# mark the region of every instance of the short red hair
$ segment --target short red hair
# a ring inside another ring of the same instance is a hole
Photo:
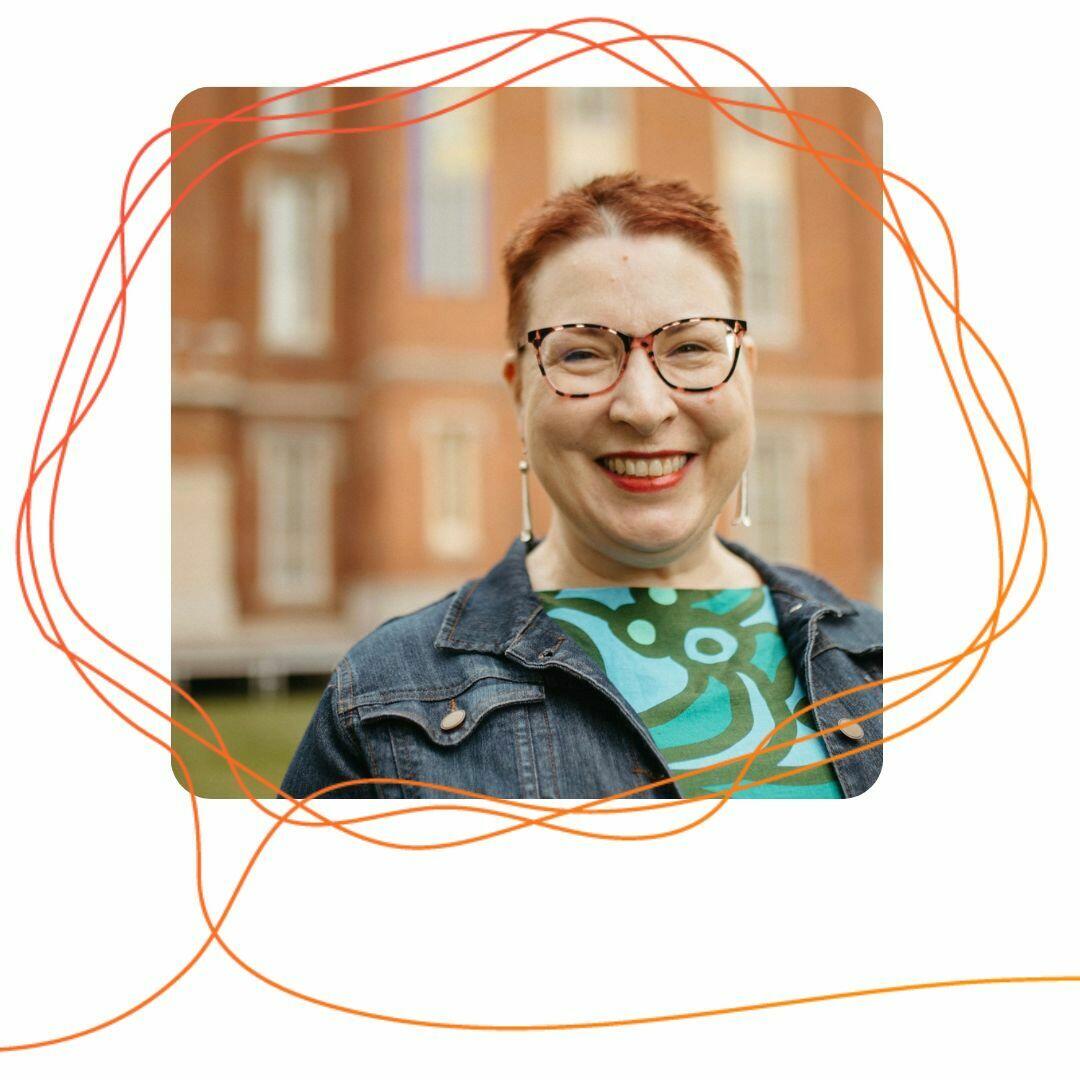
[[[694,190],[685,180],[648,179],[633,171],[598,177],[585,184],[570,188],[546,200],[538,210],[523,220],[502,250],[503,272],[508,291],[507,333],[512,346],[517,347],[528,329],[525,324],[529,284],[544,258],[570,243],[586,236],[672,234],[682,237],[704,251],[720,269],[731,290],[736,309],[732,314],[742,315],[742,271],[740,258],[726,219],[717,203]]]

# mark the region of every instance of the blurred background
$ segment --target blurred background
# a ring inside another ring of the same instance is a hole
[[[551,193],[599,174],[633,168],[649,175],[684,179],[717,199],[729,217],[746,268],[745,312],[761,355],[755,389],[759,432],[752,467],[753,526],[734,535],[764,556],[813,569],[853,596],[880,603],[882,524],[881,421],[881,225],[840,191],[812,159],[752,137],[697,100],[663,88],[509,88],[416,127],[361,135],[318,133],[271,142],[230,160],[183,202],[173,218],[172,577],[173,677],[206,707],[239,759],[279,781],[332,669],[351,645],[384,620],[441,597],[498,560],[520,529],[517,461],[520,448],[508,393],[501,379],[505,304],[498,253],[519,219]],[[444,107],[476,91],[439,89],[333,116],[291,120],[282,114],[368,101],[387,90],[344,88],[313,92],[265,107],[257,121],[222,125],[173,163],[174,198],[214,160],[258,135],[388,123]],[[849,88],[780,88],[788,106],[831,121],[881,160],[881,118],[869,98]],[[282,88],[201,88],[182,99],[173,124],[221,116]],[[239,794],[221,760],[184,735],[173,734],[203,796]],[[869,203],[880,207],[880,190],[862,169],[835,169]],[[745,123],[790,139],[785,119],[743,109]],[[205,723],[178,697],[173,716],[206,735]],[[548,520],[543,492],[533,483],[538,536]],[[728,98],[765,101],[759,90],[714,90]],[[819,135],[819,146],[844,152],[839,140]],[[199,128],[174,133],[176,149]]]

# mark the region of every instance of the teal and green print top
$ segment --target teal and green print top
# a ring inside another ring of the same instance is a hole
[[[767,748],[814,732],[802,716],[775,732],[775,727],[809,702],[780,635],[771,594],[765,587],[715,590],[608,587],[555,590],[537,594],[549,616],[580,644],[644,722],[673,776],[752,752],[773,731],[768,743],[741,781],[742,786],[776,775],[776,779],[734,792],[736,798],[838,798],[843,796],[820,735],[776,751]],[[741,761],[677,781],[678,794],[684,798],[723,792],[735,781],[745,761]]]

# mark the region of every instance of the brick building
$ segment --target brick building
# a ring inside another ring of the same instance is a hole
[[[770,557],[809,566],[857,596],[879,600],[881,556],[881,227],[830,182],[813,161],[741,133],[701,102],[661,88],[514,88],[415,127],[367,134],[307,134],[262,145],[227,162],[179,206],[173,224],[173,622],[175,678],[242,677],[272,688],[287,674],[326,674],[350,644],[384,619],[442,595],[497,560],[519,528],[516,428],[500,369],[505,348],[498,249],[522,214],[566,184],[632,166],[649,175],[680,177],[715,195],[729,214],[747,271],[746,316],[762,353],[756,385],[759,433],[753,468],[754,526],[739,537]],[[176,194],[215,159],[257,134],[383,124],[440,108],[469,92],[437,90],[330,117],[278,120],[273,114],[367,100],[385,91],[353,88],[318,92],[271,107],[259,121],[221,125],[172,167]],[[880,160],[880,119],[871,101],[852,89],[781,90],[793,107],[827,118],[853,134]],[[208,87],[182,100],[173,122],[225,115],[270,91]],[[876,203],[873,181],[851,169],[843,177]],[[766,117],[755,124],[783,135],[785,122]],[[541,533],[545,516],[542,493],[534,487]]]

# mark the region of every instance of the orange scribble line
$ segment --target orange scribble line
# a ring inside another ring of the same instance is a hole
[[[97,267],[73,327],[42,414],[16,532],[16,557],[22,594],[35,625],[47,643],[62,651],[92,692],[123,721],[172,755],[185,777],[193,819],[198,902],[210,935],[188,962],[153,993],[122,1012],[91,1027],[39,1041],[0,1047],[4,1051],[43,1047],[77,1039],[122,1021],[164,994],[197,963],[214,941],[245,971],[283,993],[343,1013],[409,1025],[483,1031],[544,1031],[626,1026],[707,1017],[904,991],[981,985],[1079,982],[1080,975],[1016,976],[949,980],[878,987],[671,1014],[562,1023],[510,1024],[452,1023],[374,1013],[311,996],[269,978],[232,952],[219,932],[258,859],[283,824],[333,828],[366,842],[411,851],[461,846],[536,825],[580,837],[613,840],[661,839],[697,827],[721,810],[734,793],[775,778],[742,784],[751,765],[779,729],[815,707],[863,689],[938,672],[905,696],[857,719],[867,719],[919,696],[973,655],[976,662],[957,690],[927,716],[888,736],[828,758],[834,761],[898,738],[940,714],[966,690],[988,656],[990,646],[1026,614],[1044,582],[1047,554],[1046,524],[1034,490],[1026,426],[1012,386],[993,353],[960,312],[958,260],[946,218],[920,187],[873,162],[862,146],[830,122],[789,109],[762,76],[733,52],[701,39],[680,35],[649,35],[618,19],[571,19],[550,27],[493,34],[266,98],[221,117],[184,122],[156,133],[136,154],[123,181],[119,223]],[[261,804],[246,785],[242,773],[284,796],[276,786],[232,756],[217,726],[197,701],[161,673],[112,641],[80,613],[64,585],[55,548],[55,522],[60,480],[70,440],[95,403],[112,372],[123,339],[127,308],[127,288],[158,233],[195,188],[232,158],[266,142],[315,134],[362,134],[410,126],[458,109],[555,64],[598,49],[666,87],[700,98],[753,136],[811,156],[829,177],[893,235],[909,260],[933,341],[979,462],[994,521],[998,581],[996,605],[969,645],[954,656],[822,698],[788,717],[750,753],[679,775],[692,776],[743,761],[738,777],[723,793],[616,808],[605,804],[673,782],[669,779],[552,812],[526,801],[509,800],[440,785],[411,782],[411,786],[476,798],[479,804],[408,807],[341,820],[328,819],[310,803],[328,790],[387,781],[410,785],[396,777],[346,781],[292,803],[282,815]],[[272,134],[254,139],[217,159],[176,197],[128,267],[126,227],[143,198],[172,162],[221,124],[284,119],[254,115],[260,105],[505,38],[521,39],[447,76],[373,99],[290,115],[305,117],[349,111],[404,97],[475,70],[547,36],[572,39],[583,45],[440,110],[389,124]],[[274,821],[248,861],[217,921],[212,918],[204,896],[200,817],[192,779],[181,753],[125,714],[91,678],[93,674],[222,757],[250,802]],[[49,564],[64,602],[79,623],[108,648],[182,695],[207,723],[216,745],[149,703],[129,687],[72,650],[65,641],[45,597],[35,557],[31,519],[33,489],[52,460],[57,459],[49,510]],[[983,450],[934,322],[923,281],[954,315],[954,326],[965,379],[1026,492],[1023,526],[1010,573],[1005,576],[1005,546],[997,497]],[[63,438],[42,457],[42,444],[58,388],[101,275],[118,247],[121,285],[89,360]],[[434,811],[480,813],[516,823],[458,840],[427,844],[395,843],[349,829],[347,825]],[[712,97],[660,41],[688,43],[715,51],[739,64],[771,95],[775,107]],[[947,239],[952,270],[951,300],[916,255],[885,180],[901,182],[932,209]],[[611,835],[555,823],[566,815],[660,811],[704,799],[716,804],[685,826],[650,834]],[[987,406],[965,354],[965,333],[977,343],[1007,394],[1022,441],[1022,463]],[[1002,610],[1016,582],[1028,542],[1032,512],[1037,520],[1041,552],[1038,576],[1018,611],[1000,626]],[[132,175],[145,154],[161,138],[188,126],[199,129],[160,165],[128,205]],[[877,178],[896,226],[844,182],[828,162],[868,169]],[[648,41],[692,84],[680,86],[623,56],[614,46]],[[731,106],[783,113],[801,141],[791,142],[757,131],[727,110]],[[831,131],[855,151],[855,158],[818,148],[803,130],[800,121]],[[605,24],[633,33],[601,43],[565,29],[583,23]],[[95,363],[118,315],[115,339],[104,373],[83,406]],[[23,567],[24,528],[28,564],[47,630],[30,597]],[[820,734],[816,732],[770,747],[779,750]],[[314,820],[292,820],[301,809]]]
[[[487,94],[493,92],[493,91],[489,89],[479,94],[473,96],[465,101],[459,102],[456,104],[445,109],[439,110],[433,113],[425,114],[425,116],[413,119],[402,124],[388,125],[383,127],[407,126],[406,125],[417,122],[424,119],[430,118],[434,116],[440,115],[454,108],[458,108]],[[221,750],[211,746],[203,740],[197,734],[192,736],[205,744],[203,745],[208,745],[213,751],[221,756],[225,757],[229,760],[230,764],[230,768],[234,776],[237,780],[239,785],[243,791],[247,794],[249,798],[254,799],[249,790],[240,778],[236,774],[235,769],[232,764],[233,759],[227,755],[227,750],[223,745]],[[338,107],[334,110],[327,110],[330,111],[341,111],[347,108],[358,107],[362,107],[363,105],[375,103],[377,101],[388,100],[391,98],[403,96],[402,95],[407,92],[401,91],[389,95],[385,95],[381,98],[370,100],[352,105],[348,106],[344,106]],[[217,736],[220,744],[220,735],[216,731],[216,729],[213,724],[209,717],[207,717],[204,711],[199,707],[197,702],[190,698],[185,692],[181,690],[181,694],[191,702],[193,706],[197,709],[210,726]],[[97,635],[102,640],[119,651],[124,655],[130,659],[131,659],[140,666],[144,667],[147,670],[152,671],[154,675],[166,681],[163,676],[149,668],[136,658],[132,657],[115,646],[105,638],[101,637],[101,635]],[[96,630],[85,621],[71,603],[70,599],[66,597],[66,593],[65,595],[67,601],[76,615],[91,632],[97,634]],[[645,809],[647,808],[631,807],[629,808],[623,808],[611,809],[604,811],[599,812],[626,812],[637,811],[640,809]],[[290,96],[293,94],[300,92],[301,91],[290,91],[263,100],[269,101],[278,100],[281,98]],[[856,752],[861,752],[873,746],[879,744],[875,743],[865,744],[858,748],[853,749],[851,752],[858,753]],[[189,187],[181,197],[181,198],[185,197],[188,192],[203,178],[207,175],[205,173],[204,176],[196,179]],[[894,676],[890,676],[890,680],[895,679],[909,677],[918,672],[909,672],[901,675]],[[238,153],[246,149],[252,145],[256,145],[260,142],[266,140],[256,140],[252,143],[248,144],[245,147],[241,147],[233,153]],[[307,823],[297,823],[300,824],[327,824],[325,819],[321,818],[321,814],[317,816],[321,819],[317,822]],[[899,732],[894,733],[894,735],[888,738],[894,738],[912,729],[913,728],[907,728]],[[230,114],[230,116],[234,116],[238,113],[240,113],[253,107],[254,106],[246,106],[241,109],[236,111],[234,114]],[[710,768],[721,768],[730,762],[723,761]],[[851,690],[843,692],[839,695],[835,696],[843,696],[847,693],[852,692],[855,690],[861,689],[861,687],[856,687]],[[189,731],[185,726],[180,724],[176,721],[173,721],[176,725],[178,727],[185,731]],[[172,719],[166,716],[160,710],[154,709],[152,710],[167,719]],[[306,132],[304,133],[287,133],[290,137],[294,137],[298,134],[312,134],[312,132]],[[789,743],[784,743],[773,748],[776,749],[780,749],[784,746],[792,745]],[[948,674],[951,669],[951,666],[941,673],[942,677],[946,674]],[[673,782],[669,780],[658,781],[658,784],[665,784]],[[1017,562],[1014,568],[1013,578],[1015,575],[1015,571],[1019,564],[1019,554],[1018,556]],[[340,133],[344,133],[349,129],[333,129]],[[830,698],[828,699],[824,699],[814,704],[821,704],[829,700],[833,700]],[[635,793],[640,790],[646,790],[648,786],[644,786],[640,789],[633,789]],[[894,702],[893,705],[903,703],[901,702],[908,699],[904,698],[897,702]],[[998,530],[999,534],[999,563],[1000,561],[1000,530]],[[581,40],[578,35],[566,35],[573,37],[578,40]],[[762,135],[762,137],[768,138],[772,141],[779,141],[773,139],[769,136]],[[936,679],[929,681],[931,682],[924,685],[928,686],[932,684],[934,682],[938,680]],[[124,299],[124,294],[122,292],[120,299],[121,303]],[[765,106],[754,106],[752,107],[765,108],[770,108]],[[530,73],[540,68],[529,69]],[[459,69],[459,72],[454,74],[458,74],[462,71],[470,69]],[[869,162],[869,157],[868,159],[864,153],[864,157],[867,162]],[[267,783],[267,786],[273,788],[274,785]],[[271,812],[265,810],[263,811],[273,816]],[[355,130],[374,130],[372,129],[352,129]],[[123,239],[123,235],[121,231],[121,246]],[[293,114],[296,115],[313,115],[305,113],[306,114]],[[801,737],[804,738],[814,737],[812,736],[813,735]],[[696,85],[700,91],[699,85],[695,83],[695,87]],[[825,729],[828,730],[835,730],[835,728]],[[667,84],[665,80],[665,84],[674,86],[674,84]],[[1021,547],[1021,553],[1023,548],[1023,541]],[[54,569],[59,569],[55,567],[55,559],[54,562]],[[921,691],[921,689],[925,689],[925,686],[918,691],[916,693]],[[842,756],[848,756],[846,755],[837,755],[837,757]],[[639,65],[631,65],[637,68]],[[270,136],[266,138],[274,138],[274,136]],[[1006,444],[1006,449],[1009,450],[1007,443]],[[552,61],[548,61],[547,64],[554,62]],[[540,65],[539,67],[548,66],[546,65]],[[855,145],[853,140],[848,139]],[[422,85],[432,85],[430,83]],[[125,273],[124,278],[128,277]],[[503,50],[504,53],[509,50]],[[755,129],[746,129],[752,131]],[[879,216],[879,220],[884,220],[880,218],[880,214]],[[1025,531],[1026,529],[1026,520],[1025,522]],[[874,684],[865,684],[867,686]],[[829,760],[835,760],[835,757]],[[738,759],[729,759],[733,761]],[[802,148],[796,147],[797,150]],[[646,70],[640,68],[638,70]],[[518,76],[515,78],[519,78],[522,76]],[[141,698],[137,700],[143,701]],[[263,809],[261,805],[259,809]],[[639,39],[631,39],[634,40],[641,40]],[[470,67],[475,67],[475,64]],[[126,688],[121,687],[121,688],[126,690]],[[387,815],[379,815],[382,816],[389,816]],[[718,47],[712,46],[715,48],[720,48]],[[752,71],[754,69],[747,69]],[[741,124],[740,124],[740,126],[746,126]],[[215,164],[220,164],[220,160],[219,162]],[[875,208],[868,208],[872,210]],[[977,387],[976,388],[976,392],[978,392]],[[991,422],[993,422],[992,417],[991,418]],[[566,54],[569,55],[575,55],[573,54]],[[320,85],[326,85],[324,84],[317,84]],[[871,715],[877,715],[875,714],[868,714]],[[579,53],[582,50],[578,50]],[[668,55],[665,51],[665,55]],[[618,55],[617,53],[612,55]],[[505,84],[499,84],[504,86]],[[779,98],[775,99],[779,101]],[[249,117],[245,119],[251,119]],[[380,128],[381,131],[384,128]],[[847,138],[846,134],[844,138]],[[789,143],[784,145],[790,145]],[[178,203],[181,200],[177,200]],[[915,695],[909,695],[909,697]],[[797,114],[791,114],[794,115],[799,115]],[[61,584],[61,589],[62,587],[62,581]],[[915,726],[920,726],[918,725],[912,725]],[[794,740],[797,741],[802,741],[800,740]],[[818,121],[820,123],[824,122]],[[109,676],[104,676],[107,678]],[[874,212],[876,213],[876,209]],[[1015,460],[1015,456],[1013,459]],[[142,703],[147,704],[145,702]],[[738,121],[735,122],[739,123]],[[962,339],[961,344],[962,346]],[[54,490],[55,493],[55,487]]]

